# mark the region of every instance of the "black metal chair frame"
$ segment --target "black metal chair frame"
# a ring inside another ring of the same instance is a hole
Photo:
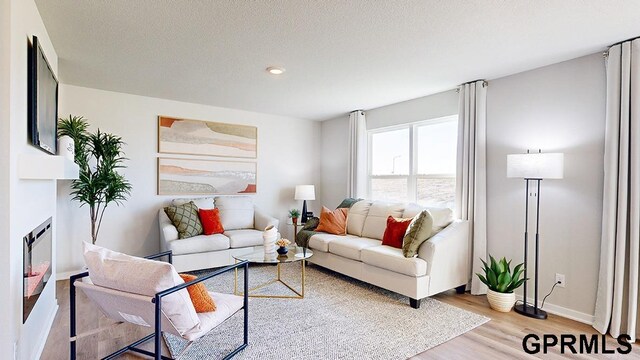
[[[172,360],[174,359],[162,355],[161,340],[162,336],[161,321],[161,308],[162,298],[168,295],[221,274],[240,268],[244,268],[244,301],[243,305],[244,315],[244,325],[243,344],[224,357],[224,359],[230,359],[247,347],[248,343],[248,261],[243,261],[236,264],[216,270],[204,276],[198,278],[190,282],[178,285],[160,292],[156,293],[152,301],[155,305],[155,317],[154,332],[102,358],[104,360],[113,359],[129,351],[138,353],[149,356],[157,360]],[[88,271],[70,276],[70,360],[76,360],[76,292],[75,281],[85,277],[89,275]],[[155,260],[166,256],[169,263],[172,263],[172,250],[145,257],[145,258]],[[153,352],[138,348],[138,346],[152,339],[154,339],[155,348]]]

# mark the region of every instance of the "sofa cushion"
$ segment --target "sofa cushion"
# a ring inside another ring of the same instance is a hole
[[[243,229],[239,230],[233,230],[225,231],[224,235],[228,236],[230,240],[230,248],[239,248],[255,246],[263,245],[264,241],[262,236],[263,232],[258,230],[250,229]]]
[[[254,210],[253,199],[248,196],[220,196],[215,198],[215,207],[220,210],[220,217],[224,230],[250,229],[254,229]]]
[[[317,250],[323,252],[329,252],[329,243],[335,240],[339,239],[343,239],[348,238],[355,239],[359,238],[357,236],[347,235],[336,235],[325,233],[319,233],[311,236],[308,242],[308,247],[314,250]]]
[[[387,220],[389,216],[396,218],[401,218],[404,211],[404,204],[397,204],[381,202],[376,201],[372,203],[365,220],[362,232],[362,236],[380,240],[382,239],[387,225]]]
[[[177,240],[169,241],[167,245],[168,250],[172,250],[173,255],[182,255],[215,251],[224,250],[230,248],[230,241],[227,236],[220,234],[216,234],[212,235],[200,235],[189,238]]]
[[[116,252],[84,242],[84,259],[88,268],[90,280],[96,285],[125,292],[148,296],[153,296],[159,292],[184,283],[172,265],[165,262],[145,259]],[[186,289],[182,289],[163,298],[161,309],[181,335],[199,327],[200,322]]]
[[[361,261],[361,250],[367,248],[382,245],[380,240],[363,237],[351,237],[349,238],[335,239],[328,244],[330,253],[351,259]]]
[[[362,232],[364,225],[364,223],[372,203],[371,201],[363,200],[357,202],[351,206],[348,213],[347,222],[347,234],[358,236],[362,236]]]
[[[370,247],[366,248],[361,251],[361,261],[367,264],[395,272],[406,275],[418,277],[426,275],[427,269],[427,264],[425,260],[416,257],[414,258],[407,258],[403,256],[402,250],[390,246],[382,245],[383,246]]]
[[[437,233],[449,225],[454,219],[453,210],[449,208],[427,207],[423,207],[414,203],[412,203],[407,205],[405,209],[402,218],[413,218],[423,210],[428,209],[433,219],[433,234]]]
[[[206,197],[204,198],[181,199],[176,199],[172,200],[172,205],[175,206],[179,206],[188,203],[192,201],[199,209],[202,209],[209,210],[214,208],[214,199],[211,197]]]

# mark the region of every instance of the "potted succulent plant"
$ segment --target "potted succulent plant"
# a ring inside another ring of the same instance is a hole
[[[291,209],[290,211],[289,209],[288,217],[292,219],[293,224],[297,224],[297,221],[300,216],[300,210],[296,209]]]
[[[487,298],[492,309],[502,312],[510,312],[515,303],[515,295],[514,290],[521,286],[527,279],[521,277],[524,271],[523,264],[519,264],[514,267],[512,272],[510,265],[512,260],[508,261],[503,257],[500,261],[496,261],[491,255],[489,265],[482,259],[484,275],[476,273],[480,280],[488,287]]]

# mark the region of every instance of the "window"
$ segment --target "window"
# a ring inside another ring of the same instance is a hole
[[[395,127],[369,131],[369,171],[368,194],[370,199],[400,202],[410,201],[424,205],[454,207],[455,201],[455,185],[457,142],[457,115]]]

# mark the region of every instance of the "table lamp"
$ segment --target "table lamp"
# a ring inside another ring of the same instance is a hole
[[[529,153],[529,151],[525,154],[515,154],[507,155],[507,178],[523,178],[526,183],[525,214],[524,251],[524,278],[527,279],[528,237],[528,217],[529,181],[534,181],[537,183],[536,204],[535,262],[534,299],[533,307],[527,303],[527,281],[524,282],[523,293],[523,303],[515,306],[514,310],[518,313],[522,315],[538,319],[547,319],[547,313],[538,308],[538,281],[539,259],[539,225],[540,203],[540,181],[544,179],[563,179],[564,154],[560,153]]]
[[[295,189],[295,193],[294,198],[296,200],[303,200],[303,206],[301,218],[301,222],[304,223],[308,220],[307,207],[307,200],[315,200],[315,189],[314,185],[297,185]]]

